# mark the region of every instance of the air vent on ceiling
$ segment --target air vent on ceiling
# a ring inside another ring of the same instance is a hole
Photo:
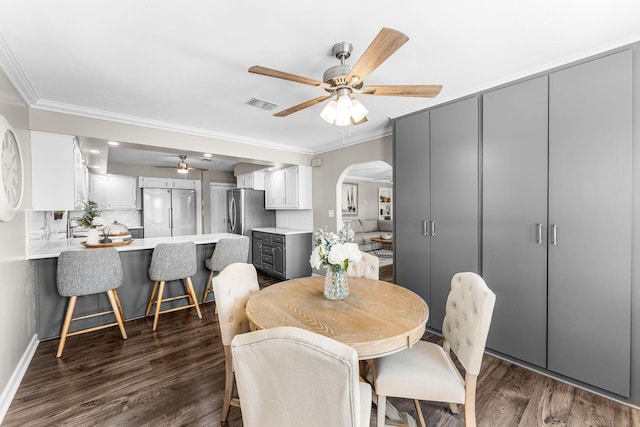
[[[246,102],[246,104],[259,108],[267,110],[272,110],[279,105],[268,101],[252,97],[251,99]]]

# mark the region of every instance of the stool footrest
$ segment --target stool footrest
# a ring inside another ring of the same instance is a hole
[[[189,295],[185,294],[183,295],[167,298],[163,298],[161,302],[162,303],[179,299],[185,298],[189,298]],[[158,301],[159,300],[155,300],[154,301],[157,305]]]
[[[115,326],[119,326],[118,325],[117,321],[113,323],[107,324],[93,327],[73,332],[68,333],[66,337],[78,335],[103,329]]]
[[[92,314],[87,315],[73,318],[72,317],[71,321],[75,321],[80,320],[87,319],[99,316],[105,316],[103,315],[113,314],[114,312],[115,311],[112,310],[108,311]]]
[[[160,311],[159,314],[162,314],[172,312],[195,307],[195,304],[188,304],[190,305],[186,305],[168,309]]]

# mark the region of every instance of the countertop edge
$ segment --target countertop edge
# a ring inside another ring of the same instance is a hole
[[[293,229],[274,227],[267,227],[263,228],[253,228],[252,231],[262,232],[267,233],[285,235],[301,234],[312,233],[312,230],[305,230]]]
[[[197,245],[214,243],[223,238],[238,238],[243,236],[229,233],[216,233],[212,234],[167,237],[147,238],[135,239],[131,244],[122,246],[116,246],[115,249],[120,252],[140,250],[153,249],[158,243],[175,243],[188,241],[192,241]],[[50,258],[55,258],[59,256],[61,252],[69,250],[91,250],[94,248],[86,248],[80,242],[87,240],[83,238],[73,238],[62,240],[34,241],[28,243],[27,259],[30,260]]]

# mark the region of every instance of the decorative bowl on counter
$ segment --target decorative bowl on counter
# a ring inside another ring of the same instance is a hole
[[[103,229],[103,232],[105,239],[109,239],[113,242],[120,242],[131,239],[132,237],[129,230],[127,226],[117,222],[119,221],[115,221],[111,224],[106,225]]]

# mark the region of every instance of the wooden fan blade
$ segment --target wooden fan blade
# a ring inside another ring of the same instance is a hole
[[[365,115],[365,117],[360,120],[361,121],[355,122],[353,118],[351,118],[351,124],[353,125],[357,125],[362,124],[368,121],[367,117]]]
[[[330,87],[330,85],[320,81],[305,77],[296,75],[289,73],[284,72],[259,66],[253,66],[248,69],[249,73],[253,73],[295,82],[309,85],[317,87]]]
[[[381,64],[405,43],[410,39],[404,34],[396,30],[389,28],[383,28],[372,42],[346,77],[346,81],[353,85],[362,81]]]
[[[282,111],[275,113],[274,116],[279,117],[285,117],[291,114],[301,110],[312,106],[322,102],[332,97],[332,94],[327,96],[321,96],[316,98],[297,105]]]
[[[377,86],[366,86],[361,89],[361,93],[364,95],[385,96],[423,97],[432,98],[438,95],[442,89],[442,85],[379,85]]]

